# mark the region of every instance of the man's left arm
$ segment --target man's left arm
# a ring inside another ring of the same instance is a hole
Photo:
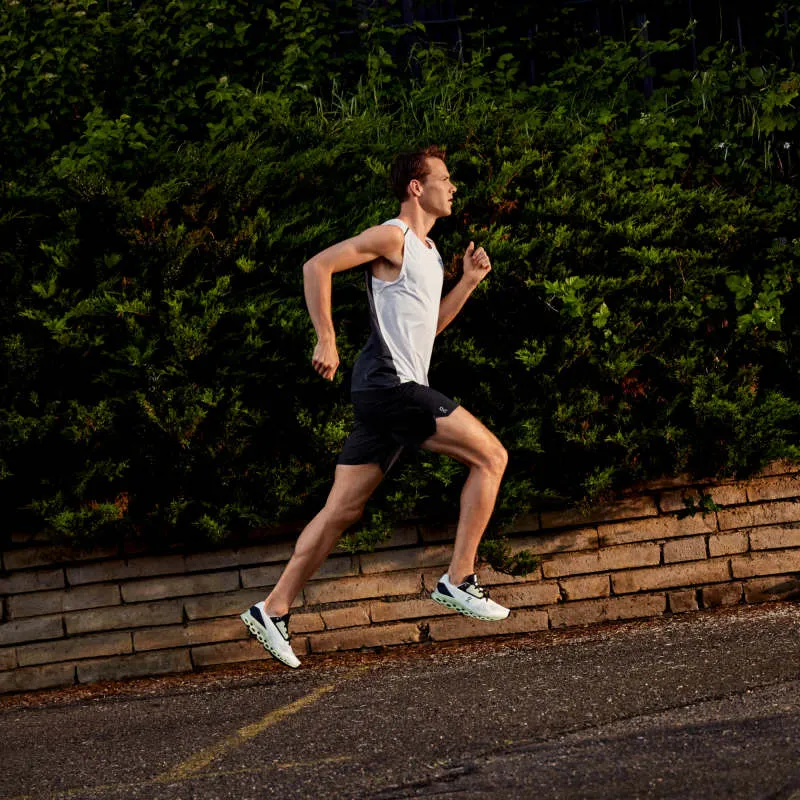
[[[475,249],[474,242],[471,241],[464,255],[463,264],[463,276],[456,286],[441,300],[440,305],[436,331],[437,335],[454,319],[464,305],[470,294],[491,269],[491,265],[488,256],[482,247]]]

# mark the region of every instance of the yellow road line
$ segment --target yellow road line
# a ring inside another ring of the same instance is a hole
[[[188,759],[156,777],[154,781],[163,783],[183,780],[206,767],[214,760],[256,736],[282,719],[313,703],[326,694],[337,688],[338,684],[330,684],[319,688],[287,705],[270,712],[260,720],[244,727],[195,754]],[[368,669],[366,665],[355,668],[344,675],[344,680]]]
[[[154,778],[141,781],[129,780],[122,783],[70,788],[42,795],[20,795],[13,797],[0,798],[0,800],[32,800],[36,797],[43,797],[49,800],[72,797],[76,795],[87,796],[131,786],[141,787],[153,784],[175,782],[201,778],[263,770],[267,767],[280,769],[349,760],[347,755],[305,761],[285,762],[227,771],[223,770],[198,774],[205,767],[229,751],[253,738],[282,719],[310,705],[339,686],[341,682],[320,687],[287,705],[269,712],[261,719],[244,727],[195,754],[188,759]],[[343,681],[370,669],[368,665],[362,665],[344,674]]]

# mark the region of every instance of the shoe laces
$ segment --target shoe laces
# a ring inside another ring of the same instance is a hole
[[[488,589],[480,585],[476,576],[475,582],[465,581],[459,586],[470,586],[480,594],[476,595],[472,596],[477,596],[483,599],[490,599],[490,593]]]

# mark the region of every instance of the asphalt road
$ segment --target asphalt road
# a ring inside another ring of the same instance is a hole
[[[269,660],[199,674],[84,687],[0,698],[0,798],[142,798],[148,800],[284,798],[559,798],[716,798],[800,800],[800,604],[786,602],[737,607],[573,631],[516,635],[449,644],[427,643],[398,650],[305,657],[298,671]]]

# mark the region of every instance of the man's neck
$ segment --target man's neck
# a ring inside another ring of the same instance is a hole
[[[438,218],[428,213],[417,205],[413,206],[409,204],[403,203],[397,216],[409,225],[412,231],[423,241],[424,241]]]

